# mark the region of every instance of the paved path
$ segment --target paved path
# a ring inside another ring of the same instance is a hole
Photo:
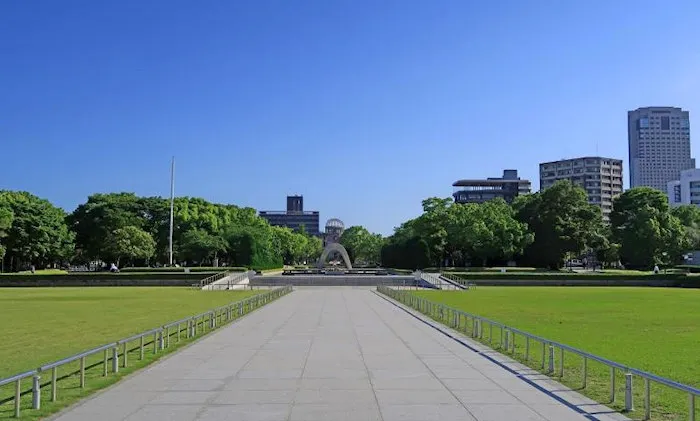
[[[585,416],[518,377],[511,371],[453,340],[367,289],[337,288],[299,289],[291,294],[220,330],[55,418],[61,421],[163,420],[176,421],[254,420],[259,421],[423,421],[582,420],[619,418],[604,407],[592,403],[548,380],[538,382],[596,414]]]

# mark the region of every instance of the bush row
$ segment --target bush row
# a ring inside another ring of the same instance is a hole
[[[127,267],[120,269],[120,272],[125,273],[131,273],[135,272],[142,273],[168,273],[173,272],[180,273],[184,273],[186,268],[182,267],[160,267],[156,268],[144,267]],[[245,271],[248,269],[244,267],[189,267],[189,272],[212,272],[235,271]]]
[[[687,275],[683,273],[635,274],[626,274],[614,273],[608,274],[604,273],[596,274],[586,274],[559,272],[539,273],[541,272],[527,273],[499,273],[501,272],[487,273],[452,272],[449,274],[464,280],[485,280],[492,279],[515,280],[548,280],[552,281],[563,280],[677,280],[688,279]]]

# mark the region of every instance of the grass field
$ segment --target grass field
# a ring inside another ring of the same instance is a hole
[[[261,291],[226,291],[204,292],[187,288],[159,288],[139,287],[140,288],[13,288],[0,290],[0,305],[4,322],[0,326],[0,378],[35,368],[41,365],[98,346],[189,316],[226,304],[242,300]],[[118,373],[102,378],[100,354],[93,357],[86,363],[98,366],[86,372],[86,388],[80,389],[76,375],[61,382],[58,401],[54,402],[49,401],[48,385],[44,388],[41,411],[29,411],[30,395],[24,396],[22,402],[23,411],[21,419],[34,420],[55,412],[75,400],[110,384],[189,342],[185,337],[164,351],[154,355],[149,349],[142,361],[138,357],[138,348],[131,353],[129,365]],[[12,417],[12,402],[7,399],[13,395],[13,387],[0,387],[0,420]],[[78,368],[77,363],[59,369],[59,376],[66,375]],[[50,373],[43,373],[42,382],[50,378]],[[22,390],[29,388],[30,380],[26,380]]]
[[[247,297],[260,291],[228,291],[204,292],[187,288],[168,287],[68,288],[13,288],[0,290],[0,306],[3,321],[0,325],[0,378],[35,368],[43,364],[153,328],[163,324]]]
[[[563,343],[609,359],[693,386],[700,387],[700,290],[693,289],[576,287],[480,287],[466,292],[420,291],[414,293],[430,300],[495,320],[546,338]],[[653,411],[654,419],[687,419],[688,397],[659,386],[652,386],[652,404],[660,403]],[[589,372],[595,379],[585,392],[603,403],[607,394],[609,372],[603,367],[589,367]],[[563,381],[571,385],[580,385],[581,359],[577,357],[565,358],[566,375]],[[641,410],[643,383],[635,381],[635,406]],[[520,358],[524,356],[521,342],[519,346]],[[624,379],[618,379],[617,385],[624,385]],[[612,404],[619,409],[621,401]]]

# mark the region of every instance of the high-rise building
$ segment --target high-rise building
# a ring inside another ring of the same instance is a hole
[[[303,211],[303,196],[287,196],[287,211],[260,211],[259,216],[267,220],[270,225],[277,226],[284,226],[294,230],[298,230],[303,226],[307,233],[314,236],[320,236],[319,220],[320,216],[318,211]]]
[[[667,185],[667,193],[669,202],[671,206],[688,205],[690,204],[700,206],[700,169],[688,169],[688,170],[681,171],[679,180],[670,181]]]
[[[530,193],[531,188],[531,184],[529,180],[521,179],[518,175],[517,170],[508,169],[503,171],[503,176],[496,178],[459,180],[453,183],[454,190],[453,196],[456,203],[482,203],[495,198],[502,198],[509,203],[518,195]]]
[[[540,171],[540,190],[544,190],[560,180],[568,180],[586,190],[588,197],[588,202],[600,207],[603,215],[603,219],[607,221],[612,210],[612,199],[622,193],[622,160],[596,156],[594,157],[584,157],[541,163],[539,167]]]
[[[668,182],[679,179],[681,171],[694,168],[696,162],[691,158],[689,112],[676,107],[644,107],[628,112],[628,128],[630,187],[649,186],[666,192]]]

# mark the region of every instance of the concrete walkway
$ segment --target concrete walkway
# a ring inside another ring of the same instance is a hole
[[[520,378],[510,370],[446,336],[370,290],[337,287],[333,288],[302,288],[123,381],[55,418],[62,421],[162,420],[179,421],[201,420],[264,421],[409,421],[596,420],[623,418],[549,380],[535,382],[556,393],[544,392]],[[554,398],[555,394],[581,406],[568,405]],[[575,408],[584,408],[594,415],[581,414]]]

